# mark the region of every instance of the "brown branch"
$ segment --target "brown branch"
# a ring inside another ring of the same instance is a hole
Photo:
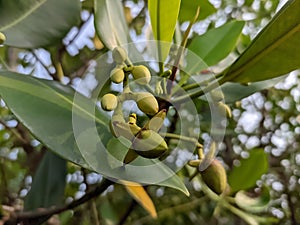
[[[21,222],[26,222],[27,224],[31,224],[31,222],[39,220],[43,220],[45,218],[49,218],[54,215],[57,214],[61,213],[65,211],[73,209],[92,199],[97,196],[104,192],[108,187],[114,183],[113,181],[106,179],[104,179],[100,184],[91,191],[86,194],[82,197],[64,206],[60,207],[54,207],[37,211],[38,210],[34,211],[23,212],[17,213],[11,216],[9,220],[5,222],[5,225],[16,225]]]

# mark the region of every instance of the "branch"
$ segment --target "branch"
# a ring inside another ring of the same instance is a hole
[[[20,222],[25,221],[30,224],[30,221],[36,220],[40,220],[44,218],[49,218],[54,215],[57,214],[61,213],[65,211],[73,209],[90,200],[104,192],[108,187],[114,183],[114,182],[107,179],[104,179],[100,184],[91,191],[86,194],[82,197],[64,206],[60,207],[56,207],[45,209],[38,211],[33,211],[23,212],[17,213],[11,217],[8,221],[6,221],[5,225],[16,225]]]

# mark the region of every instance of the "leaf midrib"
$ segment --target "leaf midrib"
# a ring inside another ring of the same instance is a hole
[[[61,99],[67,103],[72,106],[72,108],[74,107],[81,112],[82,112],[87,115],[91,118],[95,120],[97,122],[105,126],[106,126],[106,124],[98,118],[87,111],[83,108],[75,104],[69,99],[55,90],[56,89],[51,88],[51,86],[47,85],[39,80],[40,79],[35,79],[32,77],[27,77],[34,82],[35,82],[49,90],[53,92],[57,97]],[[12,79],[8,77],[10,76],[3,76],[10,79]],[[32,83],[31,85],[33,85]]]
[[[239,69],[236,70],[232,72],[230,76],[226,79],[226,73],[224,79],[228,80],[228,79],[233,80],[242,72],[252,66],[259,61],[266,55],[271,51],[277,48],[281,43],[285,41],[289,38],[294,34],[299,31],[300,31],[300,24],[295,25],[290,31],[281,36],[274,42],[270,44],[267,48],[263,49],[256,54],[249,60],[245,63],[240,66]],[[228,73],[230,71],[229,69]]]
[[[4,31],[16,25],[21,21],[25,19],[33,13],[44,4],[47,0],[41,0],[41,1],[32,7],[32,8],[22,15],[15,20],[12,21],[12,22],[1,28],[0,27],[1,31]]]

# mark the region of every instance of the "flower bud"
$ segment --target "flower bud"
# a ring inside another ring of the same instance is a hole
[[[203,180],[210,189],[216,193],[219,194],[223,193],[225,191],[227,184],[227,177],[225,169],[222,164],[218,160],[214,159],[211,163],[204,171],[200,171],[201,175]]]
[[[102,109],[107,111],[111,111],[115,109],[117,107],[118,101],[117,97],[115,95],[108,93],[110,94],[106,94],[102,97],[101,102]]]
[[[119,67],[114,68],[111,72],[110,75],[110,77],[111,81],[118,84],[119,83],[123,82],[125,75],[123,69]]]
[[[162,126],[164,122],[164,120],[166,116],[166,109],[163,109],[161,110],[156,114],[145,124],[144,128],[148,130],[152,130],[156,132],[158,132]]]
[[[135,124],[131,124],[123,122],[117,121],[113,121],[112,123],[112,127],[113,133],[114,133],[116,137],[118,137],[122,136],[131,141],[132,140],[136,137],[134,136],[137,135],[141,128],[139,127]]]
[[[135,93],[137,105],[139,109],[143,112],[148,115],[154,115],[158,112],[159,108],[158,103],[156,99],[152,94],[145,92],[141,92],[139,93]]]
[[[159,157],[168,150],[168,148],[167,144],[163,138],[157,133],[151,130],[141,130],[137,135],[133,141],[132,148],[136,153],[143,157],[148,158],[157,158]]]
[[[112,52],[112,56],[114,61],[118,64],[122,64],[127,58],[128,57],[127,54],[126,50],[123,48],[119,46],[117,47],[115,47]]]
[[[137,65],[139,66],[134,66],[132,71],[131,72],[136,83],[140,84],[141,85],[145,85],[149,83],[151,79],[151,74],[149,70],[146,66],[142,65]]]
[[[6,38],[4,34],[1,32],[0,33],[0,45],[1,45],[5,42]]]
[[[219,102],[224,100],[224,96],[223,92],[219,89],[215,89],[210,92],[212,100],[215,102]]]

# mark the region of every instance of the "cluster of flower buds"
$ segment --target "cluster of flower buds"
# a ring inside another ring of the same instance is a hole
[[[113,59],[116,64],[115,68],[111,71],[110,76],[111,81],[118,84],[123,82],[123,92],[119,96],[109,93],[104,95],[101,100],[102,109],[108,111],[114,111],[110,124],[111,133],[116,137],[124,137],[132,142],[132,144],[124,160],[124,163],[129,163],[139,156],[147,158],[158,158],[168,150],[168,146],[163,137],[160,136],[158,132],[162,125],[166,116],[166,110],[159,111],[159,106],[157,100],[151,93],[145,92],[133,92],[124,82],[128,82],[129,76],[131,74],[134,81],[135,82],[140,85],[147,85],[151,79],[151,74],[148,68],[143,65],[127,65],[128,57],[126,50],[121,47],[116,47],[112,52]],[[123,103],[128,100],[132,100],[136,102],[138,108],[147,115],[152,117],[146,124],[144,127],[139,127],[136,123],[136,114],[131,114],[127,122],[123,116],[122,107]]]

